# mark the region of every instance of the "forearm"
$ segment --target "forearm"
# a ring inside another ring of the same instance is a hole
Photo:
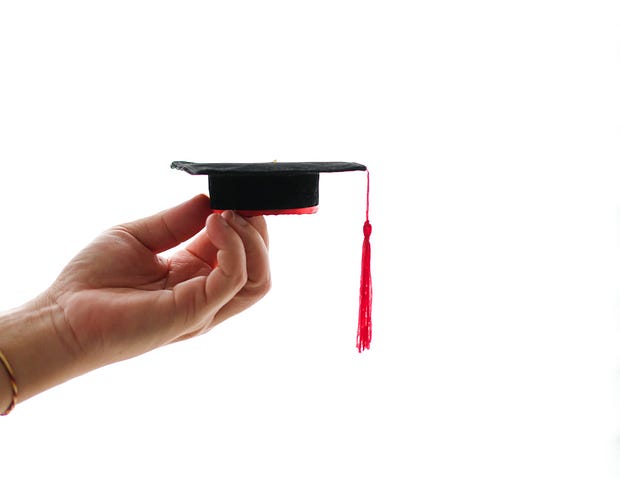
[[[40,297],[22,306],[7,312],[0,313],[0,349],[12,367],[19,390],[18,403],[63,382],[80,373],[77,368],[75,355],[65,346],[58,332],[62,322],[62,313],[57,305],[45,301],[44,297]],[[0,412],[11,403],[12,394],[11,385],[6,370],[0,367]]]

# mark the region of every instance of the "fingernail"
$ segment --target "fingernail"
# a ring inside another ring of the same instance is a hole
[[[247,223],[247,221],[240,215],[236,213],[234,213],[233,218],[233,222],[237,224],[239,226],[245,226]]]
[[[219,219],[218,221],[228,228],[230,228],[229,222],[232,214],[232,212],[228,211],[226,211],[221,214],[215,214]]]
[[[239,215],[233,211],[227,210],[229,211],[225,211],[223,215],[225,219],[229,222],[231,222],[239,226],[244,226],[247,222]]]

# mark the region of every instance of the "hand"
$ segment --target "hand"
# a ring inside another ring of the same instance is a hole
[[[259,300],[268,291],[270,279],[267,252],[267,230],[263,216],[246,220],[231,212],[210,215],[209,200],[202,195],[183,204],[148,218],[112,228],[98,238],[69,263],[50,290],[48,295],[61,309],[64,315],[64,324],[59,330],[66,334],[66,342],[78,356],[83,355],[103,364],[131,357],[176,340],[192,337],[204,332]],[[175,253],[168,259],[157,256],[200,232],[187,247]]]
[[[169,343],[202,334],[231,316],[249,307],[266,294],[270,286],[267,227],[263,217],[243,218],[229,211],[221,215],[211,213],[208,197],[198,196],[182,204],[147,218],[111,228],[96,239],[69,263],[52,286],[31,305],[46,313],[35,324],[43,327],[32,328],[51,337],[45,342],[38,338],[30,344],[42,346],[51,352],[61,350],[54,356],[62,359],[63,371],[49,373],[58,380],[38,379],[40,387],[26,386],[28,396],[66,379],[107,364],[132,357]],[[36,361],[37,355],[26,356],[9,344],[0,346],[12,360],[17,377],[36,377],[36,365],[27,366],[20,362]],[[157,255],[193,237],[190,243],[167,258]],[[45,367],[51,370],[55,360],[45,353]],[[0,329],[17,323],[13,315],[13,322],[0,320]],[[29,378],[22,378],[22,382],[29,383]],[[11,339],[10,330],[5,338]]]

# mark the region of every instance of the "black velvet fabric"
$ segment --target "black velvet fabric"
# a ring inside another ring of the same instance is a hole
[[[209,175],[209,191],[211,199],[211,208],[218,210],[232,209],[237,210],[257,210],[290,209],[309,207],[318,205],[319,199],[319,174],[314,172],[309,174],[290,174],[283,176],[249,175]]]
[[[300,173],[320,173],[352,171],[357,170],[365,171],[366,167],[362,164],[350,162],[273,162],[251,163],[199,163],[180,161],[176,161],[171,164],[171,168],[185,171],[193,175],[211,175],[215,174],[228,175],[245,175],[249,174],[262,175],[284,175]]]

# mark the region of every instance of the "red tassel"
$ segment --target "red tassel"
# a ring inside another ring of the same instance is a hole
[[[364,350],[369,349],[372,336],[372,322],[371,318],[372,308],[372,289],[371,266],[371,255],[370,236],[372,232],[372,227],[369,221],[369,173],[367,170],[366,220],[363,227],[364,238],[362,252],[362,256],[360,286],[359,312],[357,338],[357,348],[360,353]]]

